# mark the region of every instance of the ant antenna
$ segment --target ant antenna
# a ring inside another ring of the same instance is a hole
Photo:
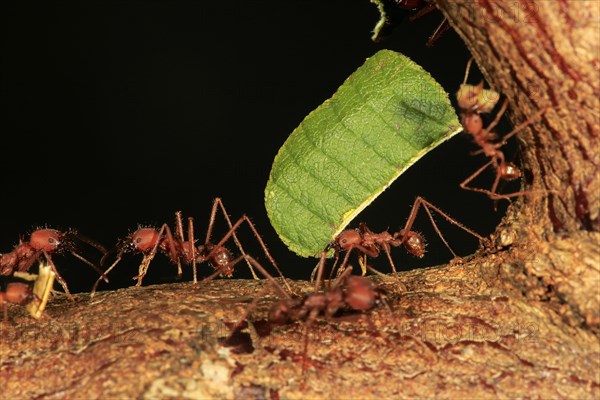
[[[466,84],[468,77],[470,71],[471,65],[474,59],[475,58],[471,57],[468,62],[467,65],[463,82],[463,85]]]

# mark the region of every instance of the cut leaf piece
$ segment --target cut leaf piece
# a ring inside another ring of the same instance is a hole
[[[410,166],[439,144],[460,132],[462,128],[446,92],[426,71],[405,56],[389,50],[382,50],[371,57],[346,80],[333,96],[308,115],[293,132],[281,148],[275,158],[265,192],[265,204],[271,223],[285,244],[293,251],[302,256],[318,256],[353,219]]]

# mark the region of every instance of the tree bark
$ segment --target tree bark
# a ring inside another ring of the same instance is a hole
[[[519,132],[526,186],[533,193],[517,199],[492,237],[493,244],[458,265],[443,266],[372,279],[385,291],[385,303],[363,315],[349,315],[331,320],[318,319],[308,327],[303,321],[271,328],[263,321],[269,308],[277,299],[277,294],[266,282],[225,280],[212,281],[193,291],[190,284],[162,285],[100,293],[91,301],[84,293],[76,303],[56,297],[41,320],[35,323],[17,307],[11,307],[11,325],[1,327],[0,387],[7,398],[65,397],[192,398],[362,398],[416,397],[469,398],[512,397],[553,398],[599,398],[600,381],[600,253],[598,148],[600,81],[598,74],[599,57],[600,7],[595,1],[440,1],[436,3],[468,46],[491,86],[508,98],[510,115],[515,125],[548,106],[540,121]],[[250,312],[248,327],[234,336],[234,345],[226,346],[219,340],[229,335],[231,324],[241,318],[251,298],[261,296],[258,307]],[[298,294],[310,290],[308,283],[297,282],[292,286]],[[308,368],[302,374],[302,359]]]
[[[522,273],[528,277],[526,286],[522,286],[520,274],[507,274],[506,279],[508,284],[532,296],[532,283],[538,278],[537,299],[554,299],[560,306],[559,312],[576,325],[583,323],[596,330],[600,321],[599,264],[600,160],[600,117],[599,33],[600,4],[594,1],[438,1],[438,5],[456,31],[464,40],[489,83],[508,99],[510,114],[515,126],[539,110],[547,108],[539,123],[533,123],[518,134],[526,180],[526,190],[539,191],[538,195],[526,195],[517,202],[497,232],[496,237],[510,238],[512,257],[524,266]]]

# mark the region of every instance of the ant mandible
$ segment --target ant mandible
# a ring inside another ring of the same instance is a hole
[[[531,193],[527,191],[520,191],[508,194],[500,194],[496,192],[500,180],[509,181],[520,178],[522,174],[519,168],[514,164],[505,160],[504,153],[499,149],[513,136],[537,119],[545,112],[546,108],[540,110],[521,124],[517,125],[512,131],[504,136],[500,142],[494,142],[499,136],[491,130],[498,124],[508,105],[506,98],[495,118],[488,126],[484,129],[481,114],[491,112],[499,99],[499,94],[491,89],[483,89],[483,81],[475,86],[466,84],[473,58],[468,61],[464,79],[456,95],[461,114],[461,120],[464,130],[471,135],[480,149],[472,154],[482,153],[491,160],[464,180],[459,186],[463,189],[483,193],[494,200],[506,199]],[[490,190],[471,187],[467,185],[490,166],[496,169],[496,177]]]
[[[12,275],[16,272],[24,272],[28,271],[35,261],[40,261],[42,256],[46,259],[64,290],[66,295],[72,300],[74,299],[69,290],[66,282],[58,272],[51,258],[51,254],[59,254],[68,252],[85,263],[90,266],[100,274],[102,279],[108,281],[98,267],[75,251],[75,245],[73,239],[77,239],[86,243],[94,247],[103,253],[106,253],[106,249],[98,243],[79,234],[76,230],[70,229],[64,232],[58,230],[46,228],[41,228],[32,232],[28,241],[20,240],[19,244],[15,246],[11,252],[0,255],[0,275]]]
[[[163,224],[159,230],[147,227],[140,228],[125,238],[120,240],[117,246],[119,252],[117,258],[103,275],[107,275],[119,262],[124,254],[128,252],[136,252],[144,254],[137,277],[132,278],[138,280],[136,286],[140,286],[152,260],[158,251],[166,255],[170,261],[178,265],[178,277],[182,274],[181,264],[192,265],[194,288],[198,285],[196,265],[208,261],[216,271],[207,280],[219,275],[227,277],[231,277],[234,271],[233,267],[247,255],[240,241],[235,233],[244,222],[248,224],[270,262],[281,276],[283,275],[251,220],[245,214],[233,224],[220,198],[215,198],[213,203],[204,244],[196,247],[192,217],[188,217],[187,241],[184,236],[182,215],[180,211],[175,212],[175,236],[167,224]],[[220,209],[230,229],[216,245],[210,241],[217,213]],[[230,251],[223,244],[232,237],[241,254],[242,255],[234,259]],[[251,263],[247,261],[254,278],[258,279],[252,267]],[[95,292],[100,279],[92,287],[92,297]]]
[[[337,236],[333,244],[337,260],[339,251],[346,251],[346,254],[338,270],[343,271],[349,259],[352,250],[356,250],[367,256],[378,257],[382,249],[385,252],[393,272],[397,272],[391,256],[391,247],[398,247],[403,245],[408,252],[417,257],[422,258],[425,253],[426,242],[422,235],[411,230],[421,205],[425,209],[434,229],[456,260],[461,259],[452,249],[446,241],[434,220],[430,210],[433,209],[451,223],[477,238],[484,244],[486,239],[454,219],[440,209],[421,197],[417,197],[414,202],[411,211],[404,228],[392,235],[387,230],[380,233],[376,233],[370,230],[365,223],[360,223],[358,229],[349,229],[342,232]],[[363,266],[363,274],[366,272]]]

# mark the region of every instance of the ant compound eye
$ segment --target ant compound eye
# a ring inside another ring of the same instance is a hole
[[[521,177],[521,173],[518,167],[512,163],[508,162],[504,164],[501,164],[498,169],[498,170],[500,174],[500,178],[504,180],[513,180]]]
[[[56,241],[52,238],[49,238],[48,241],[49,243],[53,243]]]
[[[410,253],[419,258],[424,257],[426,244],[424,238],[419,234],[415,232],[410,231],[407,235],[408,237],[404,244],[406,250]]]
[[[139,243],[143,240],[142,239],[138,237],[138,238],[135,239],[135,243]]]

